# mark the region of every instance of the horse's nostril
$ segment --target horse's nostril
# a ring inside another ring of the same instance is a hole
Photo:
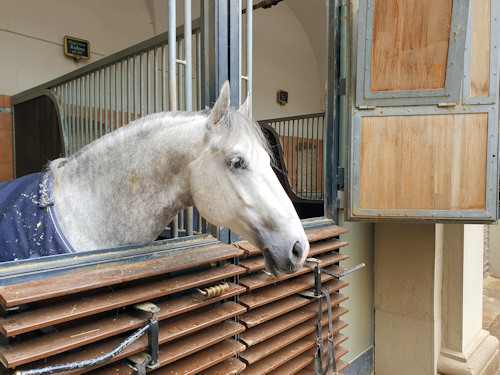
[[[302,258],[303,250],[301,245],[299,241],[297,241],[294,245],[292,250],[292,254],[293,256],[296,260],[300,260]]]

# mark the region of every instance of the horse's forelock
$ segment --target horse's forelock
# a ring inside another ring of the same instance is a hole
[[[250,118],[240,113],[234,108],[230,108],[228,113],[221,120],[216,126],[220,126],[220,137],[217,137],[212,144],[212,147],[220,150],[224,150],[228,148],[228,146],[241,142],[241,140],[247,140],[258,146],[264,148],[274,162],[274,154],[272,151],[269,141],[258,124]]]

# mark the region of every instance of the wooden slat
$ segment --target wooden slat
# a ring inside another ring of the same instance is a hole
[[[348,233],[349,231],[348,229],[335,225],[330,226],[311,230],[306,231],[307,239],[308,237],[309,242],[314,242],[334,237],[344,234]]]
[[[236,369],[242,369],[241,364],[234,363],[235,359],[231,362],[232,366],[229,370],[227,367],[227,363],[218,367],[224,371],[228,370],[230,372],[218,372],[219,370],[209,367],[216,365],[245,350],[245,346],[235,340],[229,339],[203,350],[195,355],[190,356],[182,360],[161,368],[153,372],[153,374],[164,375],[174,375],[181,374],[186,375],[197,374],[202,371],[208,374],[235,374],[235,364],[238,365]]]
[[[178,292],[210,283],[217,282],[222,279],[240,274],[245,272],[243,268],[232,264],[227,264],[196,273],[158,281],[115,291],[107,291],[89,298],[85,297],[80,299],[61,302],[57,304],[21,313],[6,319],[0,318],[0,330],[6,335],[17,334],[69,321],[121,307],[157,298]]]
[[[245,286],[250,291],[266,286],[301,275],[306,273],[311,272],[314,267],[310,268],[311,263],[304,266],[301,270],[293,274],[285,274],[281,276],[277,277],[263,273],[253,275],[240,278],[240,284]],[[332,253],[317,257],[321,260],[321,266],[326,267],[332,265],[341,261],[348,258],[347,256],[339,253]]]
[[[285,374],[294,375],[292,374],[314,375],[316,374],[314,370],[314,356],[316,352],[316,347],[315,347],[292,359],[283,365],[272,371],[267,374],[272,375],[281,375]],[[347,368],[348,364],[340,359],[336,352],[337,371],[340,372]],[[346,340],[348,336],[339,336],[339,344]],[[313,371],[307,369],[303,370],[303,369],[312,364]],[[344,348],[342,348],[342,353],[338,353],[343,355],[347,354],[346,353]],[[326,375],[332,375],[331,366],[330,370]],[[324,350],[327,350],[327,345],[325,345]],[[326,357],[323,361],[326,362]],[[326,364],[322,367],[325,368]]]
[[[262,342],[271,338],[275,335],[279,334],[317,316],[318,312],[317,304],[315,303],[301,308],[299,309],[255,327],[246,331],[240,335],[240,340],[248,346],[252,346]],[[332,309],[332,316],[334,320],[347,313],[347,309],[340,306],[337,306]],[[323,304],[323,311],[326,311],[327,308],[326,304]]]
[[[160,325],[159,336],[160,345],[193,333],[240,314],[246,310],[243,307],[233,302],[227,302],[222,305],[213,308],[172,323],[166,321]],[[48,357],[79,346],[72,340],[67,343],[57,340],[51,334],[34,340],[3,348],[0,352],[0,360],[6,367],[10,368]],[[109,351],[118,345],[123,338],[118,338],[102,343],[94,344],[95,347],[104,346],[108,349],[102,349],[103,353]],[[141,340],[135,341],[140,345],[146,345],[144,336]],[[57,339],[64,340],[64,334],[56,333]],[[138,346],[133,344],[121,353],[127,353],[130,347]]]
[[[315,332],[298,341],[293,345],[282,349],[263,359],[252,365],[250,365],[240,374],[245,375],[259,375],[266,374],[290,361],[294,358],[310,349],[316,345],[316,340],[317,336]],[[333,338],[336,349],[336,357],[340,358],[344,353],[345,349],[338,346],[341,340],[345,340],[345,336],[337,333]],[[327,336],[327,332],[323,332],[323,339],[325,340]]]
[[[215,246],[186,250],[184,254],[175,255],[144,262],[125,264],[108,264],[101,266],[96,266],[91,269],[55,278],[30,282],[19,285],[4,286],[0,288],[0,302],[5,308],[52,298],[130,281],[169,273],[180,270],[220,261],[226,259],[242,256],[243,251],[231,245],[217,245]]]
[[[203,346],[202,340],[191,337],[179,342],[179,346],[176,351],[163,345],[160,349],[160,355],[164,356],[160,360],[159,368],[150,373],[155,374],[177,374],[191,374],[193,370],[200,371],[215,365],[229,358],[245,349],[244,345],[228,338],[241,327],[234,326],[238,323],[228,321],[221,325],[219,332],[207,331],[208,335],[202,336],[208,339],[210,343],[208,347],[204,346],[204,349],[198,349]],[[126,360],[122,360],[110,365],[92,371],[92,374],[101,375],[134,375]],[[178,362],[172,361],[166,361],[164,357],[166,357],[165,350],[173,353],[181,358]],[[191,350],[193,355],[182,355]]]
[[[327,227],[305,231],[309,242],[314,242],[325,239],[338,236],[350,232],[346,229],[335,225],[332,225]],[[233,244],[245,252],[245,256],[255,255],[260,253],[259,249],[247,241],[241,241]]]
[[[301,324],[284,331],[254,346],[248,348],[239,356],[248,364],[252,364],[269,355],[289,345],[293,345],[295,342],[311,333],[316,331],[318,317],[314,317],[309,319]],[[335,334],[347,326],[347,323],[335,318],[332,325],[332,332]],[[324,314],[322,318],[322,326],[326,327],[328,324],[328,314]]]
[[[244,323],[247,328],[250,328],[282,315],[310,303],[308,299],[298,296],[291,296],[286,298],[269,304],[243,314],[239,316],[240,321]]]
[[[240,302],[241,303],[251,310],[264,305],[308,289],[314,286],[314,274],[306,274],[293,279],[282,282],[271,288],[265,288],[261,289],[241,295]],[[322,283],[331,280],[333,277],[322,273]],[[337,280],[339,289],[348,285],[345,281]],[[331,266],[325,269],[334,272],[340,268],[336,266]]]
[[[339,346],[335,348],[335,354],[337,365],[337,371],[340,372],[344,370],[348,367],[348,363],[340,359],[343,356],[348,353],[348,350],[343,347]],[[299,372],[297,373],[300,375],[311,375],[315,374],[314,364],[312,361],[306,368]],[[326,357],[323,362],[324,362],[324,367],[326,364]]]
[[[313,244],[311,246],[309,254],[309,257],[313,257],[325,252],[335,250],[348,245],[348,242],[337,240],[339,239],[333,239]],[[264,269],[265,265],[265,261],[263,256],[257,256],[249,258],[240,260],[239,265],[246,268],[247,272],[251,272],[259,270]],[[348,258],[348,255],[341,255],[344,257],[338,261],[340,261]]]
[[[236,374],[242,371],[246,368],[246,365],[242,362],[235,358],[230,358],[210,368],[199,373],[199,375],[231,375]]]

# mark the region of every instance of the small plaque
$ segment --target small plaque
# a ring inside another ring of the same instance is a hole
[[[72,37],[64,36],[64,51],[65,55],[72,57],[76,59],[90,59],[90,44],[88,41]]]
[[[284,105],[288,103],[288,92],[283,90],[279,90],[278,95],[278,100],[279,104]]]

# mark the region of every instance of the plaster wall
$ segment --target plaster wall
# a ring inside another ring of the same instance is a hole
[[[435,225],[427,224],[381,224],[375,224],[374,298],[375,318],[375,373],[387,375],[404,374],[408,375],[435,374],[440,345],[439,334],[434,328],[439,325],[441,313],[435,302],[436,271],[436,244],[441,242]]]
[[[343,346],[350,350],[343,359],[349,363],[368,349],[373,347],[374,343],[374,339],[373,330],[374,326],[373,303],[373,274],[374,270],[373,257],[374,226],[370,223],[366,223],[344,222],[344,213],[342,210],[339,215],[339,225],[349,230],[349,233],[342,235],[342,240],[349,242],[349,246],[341,251],[349,255],[349,259],[342,262],[342,267],[351,268],[361,263],[365,263],[365,267],[343,278],[349,285],[342,292],[350,297],[342,306],[346,307],[350,312],[341,318],[349,324],[342,332],[350,338]]]
[[[490,275],[496,277],[500,277],[500,225],[491,225],[489,228],[489,255],[490,267],[489,271]]]
[[[83,1],[47,0],[42,2],[31,0],[0,0],[0,7],[0,94],[12,95],[48,81],[141,41],[154,36],[153,26],[146,2],[133,0]],[[81,60],[77,63],[71,58],[64,56],[63,51],[63,36],[71,36],[90,41],[91,60]]]

